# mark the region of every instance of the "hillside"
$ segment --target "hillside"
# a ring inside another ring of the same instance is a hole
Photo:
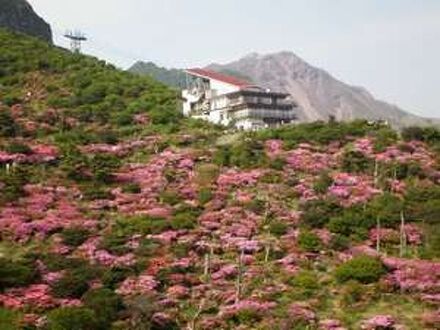
[[[32,36],[40,38],[52,44],[52,33],[50,25],[37,15],[29,3],[25,0],[0,0],[0,28],[5,28]]]
[[[208,67],[215,70],[232,70],[252,78],[254,82],[270,89],[283,91],[291,94],[301,107],[300,119],[304,121],[327,120],[331,115],[337,120],[349,121],[356,119],[379,120],[386,120],[396,127],[402,127],[414,125],[440,125],[440,120],[431,120],[415,116],[398,108],[398,107],[376,99],[365,89],[348,85],[332,77],[328,72],[312,66],[291,52],[281,52],[267,55],[251,54],[237,61],[226,64],[214,64]]]
[[[107,329],[327,329],[439,329],[440,255],[440,132],[434,129],[409,128],[400,136],[390,128],[361,121],[346,123],[309,123],[272,130],[224,136],[222,128],[180,117],[177,93],[157,81],[118,70],[101,60],[66,51],[22,35],[0,31],[0,329],[98,330]]]

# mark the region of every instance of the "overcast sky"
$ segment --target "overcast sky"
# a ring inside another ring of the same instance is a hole
[[[37,12],[53,26],[56,44],[67,46],[61,35],[67,29],[81,29],[90,38],[83,51],[103,58],[125,69],[138,59],[169,67],[203,66],[213,62],[229,62],[252,52],[266,53],[284,50],[293,51],[311,64],[323,68],[338,78],[348,83],[365,87],[377,97],[420,115],[440,117],[440,0],[211,0],[29,0]]]

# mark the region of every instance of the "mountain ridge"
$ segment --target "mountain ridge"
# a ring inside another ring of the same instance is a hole
[[[0,28],[5,28],[15,32],[22,33],[45,40],[50,43],[53,43],[51,26],[46,21],[37,14],[27,0],[0,0]]]
[[[424,118],[408,112],[393,104],[377,99],[365,87],[350,85],[341,80],[334,77],[326,70],[313,66],[291,51],[282,51],[269,54],[250,53],[235,61],[224,64],[214,63],[207,66],[208,69],[214,70],[245,78],[263,87],[289,93],[300,106],[298,116],[301,122],[305,122],[335,118],[336,120],[349,121],[354,119],[383,120],[398,128],[415,125],[428,126],[440,126],[440,119]],[[157,74],[150,69],[143,72],[173,87],[181,87],[173,81],[165,81],[160,77],[166,73]],[[129,71],[142,75],[142,70],[134,70],[130,67]],[[179,69],[171,69],[175,72],[179,72]],[[179,75],[184,75],[181,69]]]
[[[332,76],[328,71],[311,65],[292,52],[286,51],[281,52],[262,55],[256,53],[252,53],[236,61],[225,64],[219,64],[215,63],[207,66],[211,69],[218,70],[230,69],[252,77],[255,82],[265,87],[286,92],[292,95],[302,109],[299,115],[301,121],[327,120],[330,116],[340,120],[366,119],[371,120],[385,120],[396,127],[400,127],[412,125],[439,125],[439,120],[420,117],[403,110],[397,106],[377,99],[364,87],[350,85]]]

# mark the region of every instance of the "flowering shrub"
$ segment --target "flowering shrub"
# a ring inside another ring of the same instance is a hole
[[[380,193],[381,191],[373,187],[373,183],[371,179],[364,176],[360,176],[352,175],[345,173],[338,173],[333,176],[334,183],[329,189],[328,194],[333,197],[339,200],[341,204],[346,207],[356,204],[368,202],[370,200],[376,195]]]
[[[390,270],[390,274],[388,274],[387,278],[390,282],[403,290],[425,292],[437,292],[440,288],[440,279],[438,275],[440,272],[440,263],[420,260],[408,260],[396,258],[384,258],[383,261],[386,267]]]
[[[56,147],[48,145],[43,145],[35,144],[37,145],[26,146],[26,150],[24,147],[20,149],[10,149],[9,152],[0,151],[0,163],[13,163],[11,162],[20,163],[29,163],[31,164],[52,162],[58,158],[58,150]]]
[[[152,136],[138,140],[133,140],[121,143],[115,145],[109,144],[93,144],[82,147],[81,151],[86,154],[91,153],[105,153],[112,154],[118,156],[124,156],[137,149],[144,148],[148,148],[152,149],[155,145],[159,143],[160,139],[156,136]]]
[[[369,319],[363,322],[362,321],[361,329],[369,330],[390,329],[395,329],[395,327],[394,327],[396,323],[393,317],[389,315],[376,315]]]
[[[123,281],[122,283],[115,292],[123,296],[131,296],[136,295],[151,294],[154,290],[158,284],[155,279],[151,276],[147,275],[141,275],[137,277],[130,277]]]
[[[264,313],[268,311],[276,306],[276,304],[272,302],[261,302],[250,300],[243,300],[232,305],[226,306],[221,309],[220,314],[225,317],[228,318],[232,316],[245,311],[247,312],[260,313]]]
[[[296,321],[297,322],[302,322],[306,324],[312,324],[316,322],[316,314],[309,308],[299,303],[293,303],[289,308],[289,317]]]
[[[335,160],[333,156],[329,154],[325,153],[318,152],[314,152],[308,149],[303,148],[299,148],[288,152],[286,159],[287,165],[288,166],[298,171],[302,171],[315,174],[332,167],[335,165]]]
[[[284,144],[282,140],[267,140],[265,143],[266,152],[268,156],[272,159],[279,157],[282,154],[283,150],[283,144]]]
[[[400,234],[401,234],[398,230],[387,228],[382,228],[378,230],[376,227],[370,230],[369,238],[374,244],[378,238],[385,243],[398,243],[400,239]],[[404,232],[406,239],[407,243],[415,245],[419,245],[422,244],[422,235],[420,230],[413,224],[405,224],[404,228]]]

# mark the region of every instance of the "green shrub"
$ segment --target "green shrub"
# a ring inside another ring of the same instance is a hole
[[[0,182],[2,182],[4,186],[0,188],[0,202],[10,202],[15,201],[21,197],[25,196],[24,186],[29,182],[31,177],[30,172],[27,167],[19,166],[8,174],[4,171],[0,173]]]
[[[79,228],[68,228],[63,230],[61,234],[63,239],[64,243],[70,246],[76,247],[82,244],[87,240],[90,235],[90,233],[87,229]]]
[[[347,237],[351,235],[355,234],[359,236],[359,238],[364,238],[368,234],[368,230],[376,225],[376,217],[368,212],[364,212],[363,208],[357,207],[353,207],[351,208],[345,209],[341,215],[331,218],[327,226],[329,230],[333,233],[339,234]]]
[[[162,232],[171,228],[170,222],[166,219],[154,218],[147,216],[141,215],[136,216],[130,216],[117,219],[113,234],[122,238],[130,236],[137,234],[157,234]]]
[[[352,259],[339,266],[336,270],[335,276],[338,282],[346,282],[350,280],[354,280],[359,282],[365,284],[376,282],[380,279],[380,277],[386,273],[386,269],[380,259],[364,255],[365,256],[359,256]]]
[[[122,187],[122,191],[125,193],[138,194],[142,192],[140,185],[137,183],[130,183],[128,184],[127,184]]]
[[[390,193],[385,193],[379,196],[378,196],[371,201],[368,205],[368,209],[373,219],[380,218],[381,224],[384,226],[392,227],[401,222],[401,212],[404,206],[402,200],[397,196],[393,195]]]
[[[309,201],[300,208],[303,212],[302,218],[304,223],[308,226],[315,228],[320,228],[324,226],[328,223],[331,218],[341,213],[341,208],[335,201],[326,199],[318,199],[320,200]]]
[[[86,186],[82,189],[83,195],[83,197],[87,200],[91,201],[96,200],[113,199],[113,196],[110,190],[105,187],[98,185],[94,184],[96,185],[90,185]]]
[[[18,126],[10,114],[10,113],[0,109],[0,137],[15,137],[18,132]]]
[[[113,267],[115,268],[110,268],[106,269],[101,278],[102,282],[105,287],[113,290],[123,281],[134,273],[132,269],[120,267]]]
[[[196,182],[201,186],[209,186],[213,184],[217,180],[219,173],[219,168],[217,165],[213,164],[200,164],[196,166]]]
[[[211,189],[207,187],[201,189],[198,194],[198,199],[200,204],[203,205],[211,201],[213,197],[213,194]]]
[[[321,174],[314,184],[313,188],[316,193],[319,193],[323,194],[327,192],[328,188],[332,185],[333,181],[332,177],[326,172],[325,172]]]
[[[392,145],[397,141],[398,137],[397,132],[392,129],[388,127],[385,127],[380,129],[373,133],[374,138],[374,150],[377,152],[382,152],[388,147]]]
[[[54,272],[60,271],[66,269],[71,270],[82,269],[86,269],[90,266],[86,260],[78,258],[67,258],[59,254],[51,253],[49,254],[38,254],[33,258],[42,260],[44,264],[45,264],[49,271]]]
[[[198,218],[202,211],[198,208],[195,208],[188,205],[183,205],[176,210],[173,218],[171,222],[171,226],[174,230],[187,229],[193,229],[196,227]]]
[[[9,153],[14,154],[31,154],[32,152],[32,150],[28,145],[20,143],[11,143],[6,147],[6,151]]]
[[[48,330],[95,330],[101,329],[96,318],[95,313],[91,309],[80,307],[62,307],[54,310],[48,313],[47,318],[47,326]]]
[[[319,121],[311,123],[304,123],[296,125],[288,125],[275,129],[262,130],[256,133],[256,138],[261,140],[278,139],[285,141],[285,148],[291,148],[298,144],[303,142],[312,143],[327,144],[333,141],[347,141],[348,137],[364,137],[367,133],[377,131],[384,126],[380,124],[370,125],[366,120],[358,120],[350,122],[335,122],[327,123],[323,121]]]
[[[301,290],[302,295],[308,297],[312,296],[315,291],[319,289],[319,282],[317,276],[313,272],[307,271],[302,271],[295,275],[296,276],[292,279],[292,283],[296,288]]]
[[[195,228],[197,224],[197,220],[192,217],[185,214],[178,214],[173,218],[171,222],[171,226],[173,230],[193,229]]]
[[[52,291],[55,297],[62,298],[75,298],[79,299],[89,288],[89,283],[90,277],[86,274],[79,270],[72,270],[65,273],[61,279],[55,282],[52,286]]]
[[[413,127],[408,127],[403,129],[402,132],[402,137],[407,141],[416,140],[425,142],[430,143],[438,143],[440,140],[440,132],[437,128],[433,127],[426,127],[426,128],[411,126]]]
[[[284,180],[283,177],[282,173],[272,171],[267,173],[261,178],[260,182],[270,184],[282,184]]]
[[[269,229],[270,233],[278,237],[282,237],[281,236],[286,234],[289,228],[289,225],[286,223],[282,221],[278,220],[274,220],[269,223]]]
[[[99,182],[106,183],[110,183],[113,177],[112,173],[120,166],[120,160],[117,156],[105,154],[95,154],[90,160],[89,165],[95,179]]]
[[[374,162],[370,159],[366,157],[363,153],[356,151],[348,151],[343,154],[342,161],[342,170],[346,172],[353,173],[372,173],[374,166]]]
[[[253,198],[246,206],[248,209],[257,214],[262,215],[265,211],[267,206],[267,202],[261,199],[257,198]]]
[[[113,232],[108,235],[104,236],[102,242],[101,240],[100,248],[108,251],[113,254],[120,255],[127,254],[130,250],[130,248],[126,246],[127,238],[130,235],[126,235],[123,233]]]
[[[142,240],[141,239],[140,245],[136,252],[137,255],[149,257],[153,256],[161,245],[156,241],[152,239],[146,238]]]
[[[329,247],[334,250],[338,251],[342,251],[346,250],[349,246],[350,245],[350,241],[348,237],[339,234],[335,234],[331,239]]]
[[[255,310],[249,309],[243,309],[239,311],[236,314],[231,317],[231,321],[232,321],[237,325],[253,325],[257,323],[262,320],[263,316],[262,314]]]
[[[160,198],[163,203],[171,205],[175,205],[183,201],[183,199],[179,194],[178,192],[172,189],[167,189],[160,194]]]
[[[104,330],[109,328],[112,321],[116,320],[118,316],[118,312],[122,309],[122,301],[120,297],[110,289],[102,288],[92,290],[86,293],[83,298],[84,303],[84,307],[88,308],[93,311],[94,311],[99,328]]]
[[[301,249],[308,252],[319,252],[322,247],[322,243],[319,237],[315,234],[311,232],[305,230],[301,230],[301,231],[298,238],[298,244]]]
[[[11,310],[0,307],[0,329],[5,330],[14,330],[21,329],[19,324],[20,322],[20,317],[19,313],[16,312]]]
[[[280,158],[276,158],[272,160],[270,160],[270,168],[271,168],[278,171],[282,171],[284,168],[286,164],[286,161],[284,159]]]
[[[424,259],[436,259],[440,258],[440,226],[437,224],[432,224],[426,226],[425,232],[424,243],[420,251],[420,257]]]
[[[427,185],[425,186],[412,186],[408,187],[405,197],[406,207],[406,213],[408,217],[417,221],[421,221],[426,222],[430,224],[436,224],[440,223],[440,187],[437,185]]]
[[[242,168],[252,168],[264,166],[267,162],[267,157],[265,152],[264,145],[258,141],[252,138],[250,138],[237,145],[233,145],[231,149],[230,160],[230,164]]]
[[[214,154],[213,158],[213,162],[217,165],[222,166],[230,166],[231,162],[231,152],[229,147],[224,146],[220,146],[216,151]]]
[[[352,307],[360,302],[361,302],[365,292],[365,287],[357,281],[351,280],[347,282],[342,291],[341,300],[343,306],[348,307]]]
[[[25,286],[29,284],[38,279],[38,272],[33,264],[27,261],[15,261],[3,258],[0,258],[0,291],[1,291],[7,288]]]

